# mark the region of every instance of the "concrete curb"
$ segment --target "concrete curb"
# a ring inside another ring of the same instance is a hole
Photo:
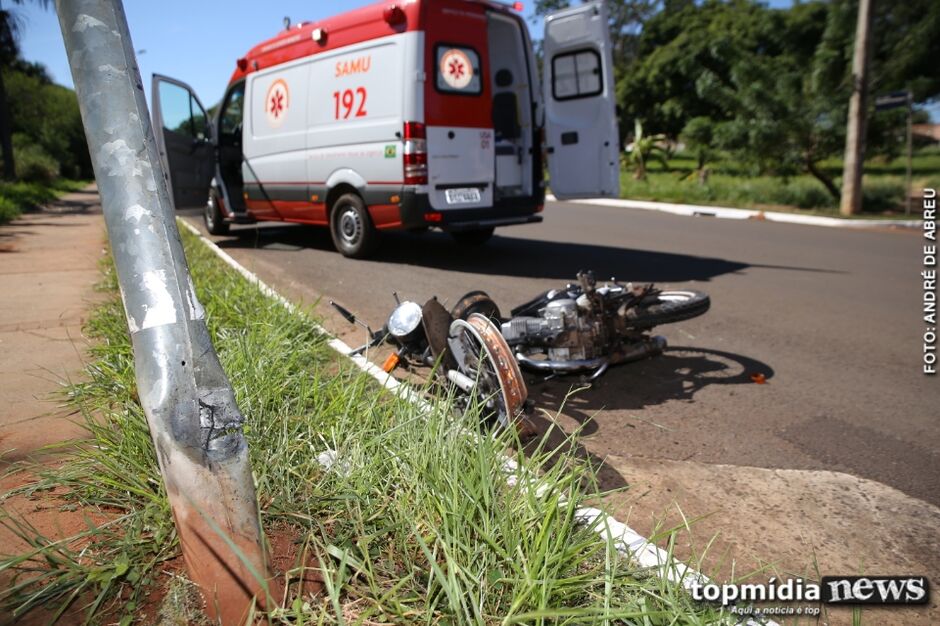
[[[709,206],[622,199],[585,199],[570,201],[575,203],[654,211],[692,217],[711,217],[742,220],[749,219],[793,224],[856,229],[881,228],[898,228],[921,229],[923,225],[923,220],[903,220],[849,219],[780,212]],[[546,197],[547,202],[562,202],[549,193]]]
[[[650,569],[671,582],[680,584],[689,591],[693,585],[711,582],[708,577],[679,561],[631,528],[600,509],[589,507],[582,507],[576,510],[576,518],[593,529],[598,535],[611,540],[621,554],[634,558],[642,567]],[[424,411],[432,411],[432,406],[408,385],[375,365],[362,355],[351,355],[352,347],[334,336],[321,325],[314,322],[315,328],[329,338],[328,345],[340,354],[350,359],[357,367],[377,380],[384,388],[417,405]],[[278,302],[293,313],[303,313],[296,306],[207,238],[195,227],[181,217],[176,221],[197,237],[222,260],[265,294]],[[513,459],[504,456],[504,468],[510,481],[520,477],[524,480],[535,480],[522,472]],[[752,619],[737,624],[744,626],[778,626],[771,620],[759,622]],[[329,464],[336,460],[329,458]]]

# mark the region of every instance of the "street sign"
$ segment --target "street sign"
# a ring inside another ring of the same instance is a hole
[[[911,205],[911,182],[912,160],[912,120],[913,102],[911,90],[893,91],[875,98],[875,111],[884,111],[902,107],[907,107],[907,157],[906,180],[906,214],[910,215]]]
[[[879,96],[875,99],[875,111],[881,111],[888,110],[908,105],[911,100],[911,93],[908,91],[897,91]]]

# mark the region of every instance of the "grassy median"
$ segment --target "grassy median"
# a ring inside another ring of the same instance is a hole
[[[632,169],[622,170],[620,181],[620,198],[791,212],[839,217],[839,203],[816,178],[806,174],[788,176],[756,175],[748,171],[747,164],[721,159],[705,164],[710,173],[704,181],[699,176],[695,159],[690,154],[680,153],[669,160],[664,168],[660,162],[650,162],[645,180],[637,180]],[[857,217],[868,218],[886,217],[893,218],[903,217],[905,209],[905,181],[906,159],[900,157],[892,160],[877,158],[866,162],[863,183],[863,212]],[[912,176],[912,194],[918,197],[923,188],[940,186],[940,149],[922,149],[913,159]],[[842,161],[833,159],[820,163],[820,167],[837,185],[841,185]],[[922,207],[915,201],[912,208],[914,218],[919,218]]]
[[[514,459],[540,480],[508,484],[501,455],[514,448],[510,433],[470,438],[474,416],[458,417],[440,397],[430,415],[394,396],[331,350],[309,316],[290,312],[229,268],[195,237],[182,232],[195,281],[221,359],[243,409],[264,526],[280,573],[288,585],[283,607],[269,616],[275,623],[360,624],[639,624],[714,623],[716,613],[693,603],[677,584],[669,583],[617,553],[612,543],[575,522],[574,510],[587,500],[598,501],[592,470],[576,459],[539,452]],[[31,544],[32,550],[0,559],[0,574],[16,578],[0,595],[4,609],[20,615],[37,606],[82,609],[90,622],[193,622],[199,613],[198,597],[183,576],[178,543],[143,413],[137,401],[129,339],[112,269],[105,268],[107,297],[86,328],[95,339],[85,382],[68,388],[69,401],[86,416],[90,439],[69,449],[65,462],[54,468],[31,468],[38,478],[15,493],[56,502],[66,514],[83,515],[85,531],[68,538],[45,537],[26,520],[4,515],[3,523]],[[326,452],[335,460],[328,470],[317,458]]]

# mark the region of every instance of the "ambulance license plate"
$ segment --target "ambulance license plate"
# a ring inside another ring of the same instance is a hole
[[[459,204],[476,203],[481,201],[481,194],[479,188],[454,188],[445,190],[445,196],[447,204]]]

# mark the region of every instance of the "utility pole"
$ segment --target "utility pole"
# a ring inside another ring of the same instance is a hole
[[[202,591],[210,617],[226,626],[243,625],[254,603],[271,608],[280,595],[268,573],[247,446],[242,430],[244,420],[210,339],[201,306],[196,298],[156,146],[124,10],[120,0],[55,0],[101,198],[104,215],[132,343],[138,395],[146,415],[189,575]]]
[[[866,103],[870,40],[871,6],[873,0],[860,0],[859,2],[852,71],[852,92],[849,105],[840,210],[842,215],[848,216],[860,213],[862,205],[862,179],[864,160],[864,147],[866,123]]]

